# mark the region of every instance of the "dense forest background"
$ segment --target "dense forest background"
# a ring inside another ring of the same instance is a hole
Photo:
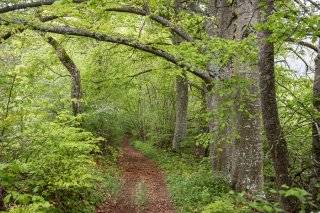
[[[320,2],[316,0],[136,0],[121,1],[114,0],[1,0],[0,5],[0,206],[0,211],[11,212],[94,212],[100,203],[118,195],[122,185],[120,180],[121,172],[117,165],[117,160],[123,153],[120,145],[124,135],[131,138],[135,147],[157,163],[166,175],[166,183],[177,212],[308,212],[319,210],[320,194],[320,18]]]

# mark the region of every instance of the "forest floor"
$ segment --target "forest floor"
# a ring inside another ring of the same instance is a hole
[[[141,152],[135,149],[129,142],[129,138],[125,137],[123,142],[122,155],[119,160],[119,166],[122,171],[123,177],[122,175],[123,186],[119,196],[109,201],[104,203],[97,209],[97,213],[175,213],[174,208],[164,181],[164,174],[153,161],[144,156]]]

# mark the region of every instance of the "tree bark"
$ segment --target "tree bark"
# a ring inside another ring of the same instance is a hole
[[[260,94],[262,109],[262,114],[266,137],[269,146],[269,150],[276,174],[276,182],[279,189],[283,185],[292,186],[292,180],[289,174],[289,156],[286,142],[279,119],[276,97],[276,95],[274,65],[274,43],[269,41],[268,40],[273,32],[267,29],[263,29],[258,33],[259,43],[259,59],[258,64],[260,75]],[[265,0],[265,6],[260,10],[264,12],[260,14],[259,18],[261,23],[265,23],[270,15],[271,15],[274,7],[274,0]],[[291,197],[286,197],[280,196],[280,203],[283,209],[287,211],[293,211],[295,200]]]
[[[235,140],[234,147],[233,172],[232,184],[237,192],[244,191],[251,194],[265,197],[263,189],[264,184],[263,171],[263,154],[262,147],[261,124],[261,119],[260,115],[261,109],[258,91],[258,87],[257,83],[259,78],[258,71],[248,62],[239,63],[237,60],[236,75],[240,78],[244,78],[249,81],[245,84],[246,89],[239,89],[237,96],[237,100],[235,104],[235,112],[236,128],[239,138]],[[258,5],[255,0],[237,0],[238,10],[237,33],[236,37],[240,41],[246,37],[250,32],[250,26],[255,23],[257,23],[257,16],[256,9]]]
[[[176,75],[176,111],[175,126],[175,130],[172,142],[172,147],[173,151],[178,152],[180,151],[181,143],[185,140],[187,136],[188,110],[188,80],[187,75],[184,71],[182,76],[178,75],[177,77]],[[182,10],[182,0],[175,0],[174,10],[175,12],[175,16],[177,16]],[[179,36],[179,34],[173,34],[172,37],[173,35],[172,41],[174,45],[178,45],[183,41],[183,37]]]
[[[217,171],[221,171],[230,176],[230,173],[232,165],[232,159],[233,151],[232,147],[233,139],[229,137],[231,136],[235,125],[232,113],[224,121],[218,121],[220,126],[222,122],[226,123],[225,127],[219,130],[216,138],[215,157],[213,160],[213,166]],[[234,14],[234,3],[227,0],[219,0],[217,2],[218,36],[221,38],[231,40],[233,39],[235,35]],[[230,80],[232,75],[232,60],[230,59],[225,66],[225,71],[219,78],[225,81]],[[216,95],[218,105],[217,107],[221,109],[224,102],[231,98],[232,98],[232,94],[226,94],[222,97]],[[217,91],[221,88],[215,86]],[[232,111],[231,107],[229,110]]]
[[[212,136],[209,148],[210,148],[210,155],[213,171],[223,172],[228,175],[230,174],[231,167],[232,147],[228,135],[231,135],[232,125],[233,127],[232,118],[225,121],[220,120],[218,115],[213,115],[213,110],[218,113],[224,102],[230,97],[227,95],[221,97],[213,91],[219,91],[219,83],[221,83],[221,79],[226,80],[230,79],[232,71],[232,64],[231,60],[224,66],[225,72],[221,75],[215,77],[217,78],[211,81],[207,88],[208,91],[206,95],[208,115],[213,116],[209,123],[209,129]],[[233,39],[234,35],[233,13],[234,9],[234,4],[226,0],[210,0],[208,3],[208,14],[213,17],[217,18],[213,21],[209,21],[206,25],[207,34],[211,37],[215,36],[226,39]],[[208,67],[209,72],[215,66],[209,62]],[[227,123],[226,128],[220,128],[222,122]]]
[[[186,75],[185,72],[183,76],[177,76],[176,79],[176,111],[175,130],[172,144],[173,148],[173,151],[180,152],[181,142],[185,140],[187,136],[187,125],[188,97],[188,80]]]
[[[60,61],[70,73],[72,86],[71,87],[71,93],[72,105],[73,113],[75,116],[81,113],[82,111],[82,106],[83,104],[81,98],[82,100],[82,87],[81,80],[80,71],[76,65],[70,57],[65,50],[54,38],[50,37],[49,36],[47,42],[54,48],[58,57]]]
[[[200,114],[205,114],[207,113],[206,102],[206,95],[207,91],[206,90],[205,85],[200,86],[196,85],[201,94],[201,98],[202,102],[201,107]],[[197,146],[196,147],[195,153],[198,158],[204,157],[208,155],[208,151],[209,151],[207,144],[201,144]],[[207,134],[209,133],[209,129],[207,119],[204,117],[202,116],[199,118],[200,134]]]

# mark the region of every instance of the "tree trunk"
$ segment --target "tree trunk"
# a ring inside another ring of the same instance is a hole
[[[234,125],[235,125],[232,113],[230,113],[228,118],[226,117],[227,120],[223,121],[218,121],[221,126],[221,122],[225,122],[226,124],[224,128],[218,131],[217,140],[217,144],[215,148],[216,157],[213,161],[213,166],[217,171],[221,171],[229,175],[231,170],[232,164],[232,159],[233,151],[232,147],[233,139],[231,137]],[[227,0],[219,0],[217,2],[218,36],[221,38],[231,40],[235,37],[235,26],[233,22],[234,10],[234,3]],[[232,73],[232,63],[231,58],[224,67],[225,71],[219,78],[227,81],[231,79]],[[219,109],[220,107],[221,109],[224,102],[231,98],[232,94],[226,94],[222,97],[218,96],[216,97]],[[220,87],[215,89],[219,92]],[[232,111],[231,107],[229,110]]]
[[[212,136],[212,140],[210,143],[210,156],[212,160],[212,167],[214,171],[222,172],[228,174],[230,170],[231,164],[232,149],[232,145],[228,139],[228,134],[230,134],[232,128],[230,128],[233,124],[231,123],[231,119],[226,121],[220,121],[218,116],[214,116],[210,122],[209,120],[209,126],[210,132]],[[209,15],[213,17],[217,17],[216,22],[211,21],[207,23],[207,32],[208,36],[217,36],[221,38],[228,39],[233,39],[234,35],[234,24],[232,23],[233,11],[233,4],[225,0],[210,0],[209,2],[208,9]],[[213,110],[218,111],[225,100],[229,98],[228,96],[222,97],[212,91],[214,90],[218,90],[217,85],[218,87],[220,79],[228,80],[231,76],[232,70],[232,66],[231,60],[225,67],[226,72],[219,76],[219,79],[215,79],[207,89],[208,91],[206,96],[208,106],[207,104],[208,115],[212,114]],[[219,126],[223,122],[228,123],[224,129],[220,129]],[[214,66],[209,62],[208,66],[209,72]],[[218,28],[214,26],[217,24]]]
[[[180,150],[181,142],[186,139],[187,135],[187,121],[188,101],[188,81],[185,72],[183,76],[177,76],[176,79],[176,113],[175,130],[172,144],[173,146],[173,150],[177,152],[181,151]]]
[[[263,185],[264,185],[263,170],[263,155],[261,129],[261,119],[260,115],[261,109],[258,92],[258,71],[250,66],[250,62],[245,62],[241,64],[238,62],[236,74],[239,78],[244,78],[249,81],[245,84],[246,89],[239,89],[237,96],[237,100],[235,104],[235,112],[236,128],[239,138],[235,140],[234,147],[233,172],[232,184],[237,192],[244,191],[250,194],[261,196],[264,196]],[[237,39],[240,41],[248,35],[250,29],[250,25],[257,22],[257,15],[256,11],[257,5],[255,0],[237,0],[238,10]]]
[[[58,57],[60,61],[70,73],[72,86],[71,90],[71,94],[72,104],[73,113],[75,116],[81,113],[82,111],[82,89],[80,71],[76,65],[70,57],[65,50],[54,38],[50,37],[49,36],[47,42],[54,48]]]
[[[207,94],[204,84],[202,88],[201,86],[199,89],[201,93],[201,98],[202,102],[201,107],[200,114],[207,114],[206,101],[206,92]],[[201,144],[197,146],[196,147],[196,156],[199,158],[207,156],[209,150],[207,145]],[[209,132],[208,123],[206,118],[202,116],[199,118],[200,134],[208,134]]]
[[[231,118],[227,118],[227,120],[220,120],[218,115],[213,115],[214,111],[218,112],[222,106],[227,97],[220,97],[219,95],[215,94],[212,88],[213,87],[218,90],[217,85],[207,87],[206,96],[207,112],[210,117],[208,125],[209,127],[209,131],[211,135],[211,141],[209,147],[211,162],[213,171],[221,172],[229,176],[231,170],[232,148],[232,143],[230,143],[230,139],[232,128],[233,123]],[[225,122],[227,124],[224,128],[220,128],[221,122]]]
[[[210,118],[208,121],[208,126],[209,132],[211,136],[211,140],[209,142],[209,155],[212,160],[212,168],[214,172],[215,170],[213,164],[215,156],[214,136],[214,134],[217,130],[217,126],[214,123],[214,118]],[[207,115],[209,116],[213,116],[211,115],[216,105],[216,100],[214,96],[211,92],[212,92],[212,87],[211,85],[207,85],[205,90],[206,102]]]
[[[312,131],[313,153],[313,161],[312,184],[312,193],[316,196],[320,194],[320,115],[319,117],[320,110],[320,37],[319,40],[319,44],[318,49],[319,47],[318,53],[315,59],[315,71],[314,75],[313,96],[313,107],[314,105],[316,116],[315,114],[312,127]],[[316,204],[320,205],[320,201]]]
[[[176,78],[176,113],[175,126],[175,130],[172,142],[172,147],[173,151],[178,152],[180,151],[181,143],[186,139],[187,135],[187,126],[188,96],[188,82],[187,75],[184,71],[183,76],[178,75]],[[175,0],[175,1],[174,9],[176,17],[182,10],[182,5],[183,1],[181,0]],[[173,35],[172,37],[172,41],[174,45],[178,45],[182,42],[182,38],[178,35]]]
[[[258,33],[259,43],[259,60],[258,65],[260,73],[260,93],[262,109],[262,114],[266,137],[269,146],[269,150],[276,174],[276,181],[279,188],[283,185],[292,186],[292,180],[289,174],[288,167],[289,169],[289,159],[287,145],[280,123],[277,106],[276,97],[274,63],[274,44],[268,41],[272,33],[269,29],[263,29]],[[265,23],[270,15],[271,15],[274,7],[274,0],[265,0],[266,6],[261,9],[264,13],[259,15],[260,22]],[[294,207],[294,199],[291,197],[286,197],[280,196],[280,203],[283,209],[287,211],[292,211]]]

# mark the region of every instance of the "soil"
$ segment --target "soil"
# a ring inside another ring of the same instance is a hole
[[[123,183],[122,191],[120,192],[119,196],[112,200],[105,202],[97,209],[97,213],[175,213],[174,208],[164,181],[164,174],[153,161],[144,156],[141,152],[132,147],[132,146],[129,142],[129,138],[125,137],[123,142],[122,155],[119,161],[119,165],[123,173],[122,179]],[[137,205],[137,187],[139,183],[145,183],[147,194],[146,202],[142,205]]]

